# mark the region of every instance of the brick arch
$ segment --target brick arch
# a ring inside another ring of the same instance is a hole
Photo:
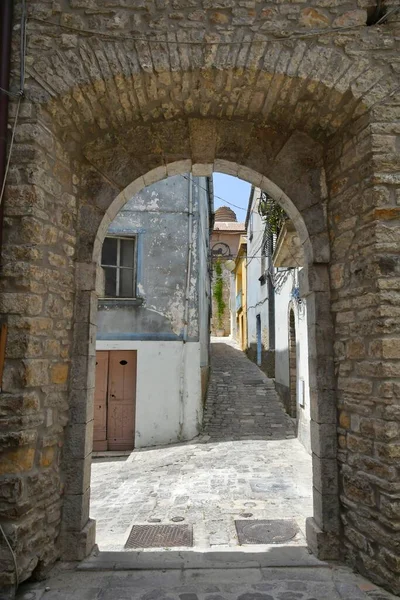
[[[121,129],[129,137],[129,127],[136,124],[198,117],[240,119],[269,124],[284,129],[304,131],[321,140],[325,139],[367,112],[369,108],[392,93],[399,86],[396,75],[385,61],[367,56],[348,55],[334,45],[299,39],[280,41],[269,44],[262,40],[244,41],[241,47],[235,39],[231,45],[217,38],[214,43],[194,48],[172,43],[154,47],[150,44],[81,36],[76,48],[58,49],[57,53],[44,51],[30,69],[29,97],[46,108],[60,137],[78,144]]]

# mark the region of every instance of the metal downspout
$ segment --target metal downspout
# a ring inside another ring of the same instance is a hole
[[[8,117],[9,95],[2,90],[9,90],[10,76],[11,43],[12,37],[13,0],[0,0],[0,89],[0,121],[0,190],[3,189],[7,160],[7,133]],[[0,207],[0,265],[1,263],[1,258],[3,239],[4,209],[4,202],[1,202]]]

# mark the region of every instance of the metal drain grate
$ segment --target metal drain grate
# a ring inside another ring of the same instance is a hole
[[[187,524],[171,525],[164,525],[133,525],[127,541],[124,548],[151,548],[174,547],[186,546],[189,547],[193,546],[193,541],[192,526]]]
[[[236,520],[235,524],[240,545],[247,544],[280,544],[290,541],[298,533],[299,529],[295,521],[291,520],[256,520],[250,521]]]

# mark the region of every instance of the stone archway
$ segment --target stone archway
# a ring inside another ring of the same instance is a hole
[[[88,514],[96,295],[96,261],[105,231],[118,210],[135,191],[168,175],[190,170],[195,174],[209,174],[214,170],[237,175],[268,191],[280,202],[295,223],[308,259],[301,276],[301,295],[307,297],[310,344],[310,374],[315,515],[308,527],[308,543],[320,557],[336,557],[339,550],[359,569],[387,585],[398,586],[397,475],[399,417],[397,408],[399,367],[398,326],[392,315],[397,308],[399,219],[396,144],[398,107],[393,97],[398,81],[390,63],[388,36],[374,32],[372,27],[347,43],[339,33],[327,38],[260,41],[246,30],[243,47],[212,28],[202,45],[186,46],[185,38],[153,47],[130,39],[103,38],[78,29],[93,17],[75,8],[45,24],[32,20],[26,97],[18,124],[7,189],[1,312],[8,317],[8,336],[3,386],[6,452],[2,473],[7,491],[3,514],[18,557],[21,579],[37,568],[44,569],[60,555],[82,559],[94,545],[94,529]],[[66,21],[73,30],[60,36],[58,26]],[[13,581],[12,566],[3,581]],[[100,31],[108,27],[100,15]],[[356,43],[360,54],[355,54],[350,43]]]
[[[319,235],[315,251],[313,236],[308,233],[309,212],[305,211],[303,215],[285,193],[266,177],[249,168],[242,167],[230,161],[216,159],[214,163],[194,164],[189,158],[153,170],[128,185],[112,202],[106,212],[94,237],[92,262],[82,264],[82,276],[78,276],[75,302],[77,307],[90,305],[89,314],[84,321],[76,323],[74,347],[81,349],[72,356],[71,407],[72,414],[85,412],[85,422],[80,424],[78,429],[73,423],[67,430],[66,447],[71,439],[75,445],[79,436],[83,436],[81,443],[86,452],[87,443],[91,443],[93,424],[92,406],[94,389],[93,378],[95,347],[95,329],[97,305],[95,288],[96,272],[100,259],[102,244],[109,226],[123,205],[144,187],[167,176],[191,172],[197,175],[210,175],[214,171],[235,174],[260,187],[278,201],[285,209],[298,231],[308,269],[303,275],[302,292],[312,307],[316,307],[319,315],[325,315],[325,327],[332,326],[329,310],[329,292],[327,264],[323,262],[315,263],[315,254],[319,255],[319,260],[328,260],[330,247],[321,247]],[[73,511],[64,513],[64,556],[71,560],[85,556],[94,542],[94,524],[89,518],[89,480],[82,477],[80,469],[90,471],[90,452],[80,462],[67,455],[66,470],[71,472],[71,481],[74,492],[70,497],[66,488],[65,504],[73,503]],[[314,482],[314,517],[307,521],[307,542],[314,552],[322,558],[337,558],[339,549],[338,489],[332,484],[324,490],[322,477],[315,477]],[[313,384],[313,415],[325,414],[322,424],[314,418],[312,441],[313,459],[319,473],[331,463],[332,473],[337,469],[335,456],[336,442],[336,409],[332,402],[333,395],[326,395],[326,389]],[[324,371],[324,382],[333,381],[333,352],[327,361],[325,340],[318,332],[313,314],[310,312],[310,344],[316,343],[312,356],[323,357],[320,366],[317,359],[310,361],[310,381],[318,382],[316,368]],[[86,389],[82,388],[81,380],[73,375],[82,369],[84,364],[88,384]],[[79,345],[82,333],[88,325],[87,321],[92,324],[89,341],[84,339],[84,345]],[[76,531],[76,523],[87,519],[84,530]],[[317,293],[311,278],[317,276],[318,280]],[[83,543],[80,548],[76,544],[76,540],[81,534]],[[324,233],[322,222],[319,234]],[[93,300],[89,304],[88,297]]]

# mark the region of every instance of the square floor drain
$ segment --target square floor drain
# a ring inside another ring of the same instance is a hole
[[[280,544],[288,542],[295,537],[299,530],[298,526],[294,520],[285,520],[236,520],[235,525],[240,545],[247,544]]]
[[[166,525],[159,524],[155,525],[133,525],[127,541],[124,548],[150,548],[179,547],[184,546],[189,547],[193,546],[193,539],[192,526],[187,524],[171,525]]]

